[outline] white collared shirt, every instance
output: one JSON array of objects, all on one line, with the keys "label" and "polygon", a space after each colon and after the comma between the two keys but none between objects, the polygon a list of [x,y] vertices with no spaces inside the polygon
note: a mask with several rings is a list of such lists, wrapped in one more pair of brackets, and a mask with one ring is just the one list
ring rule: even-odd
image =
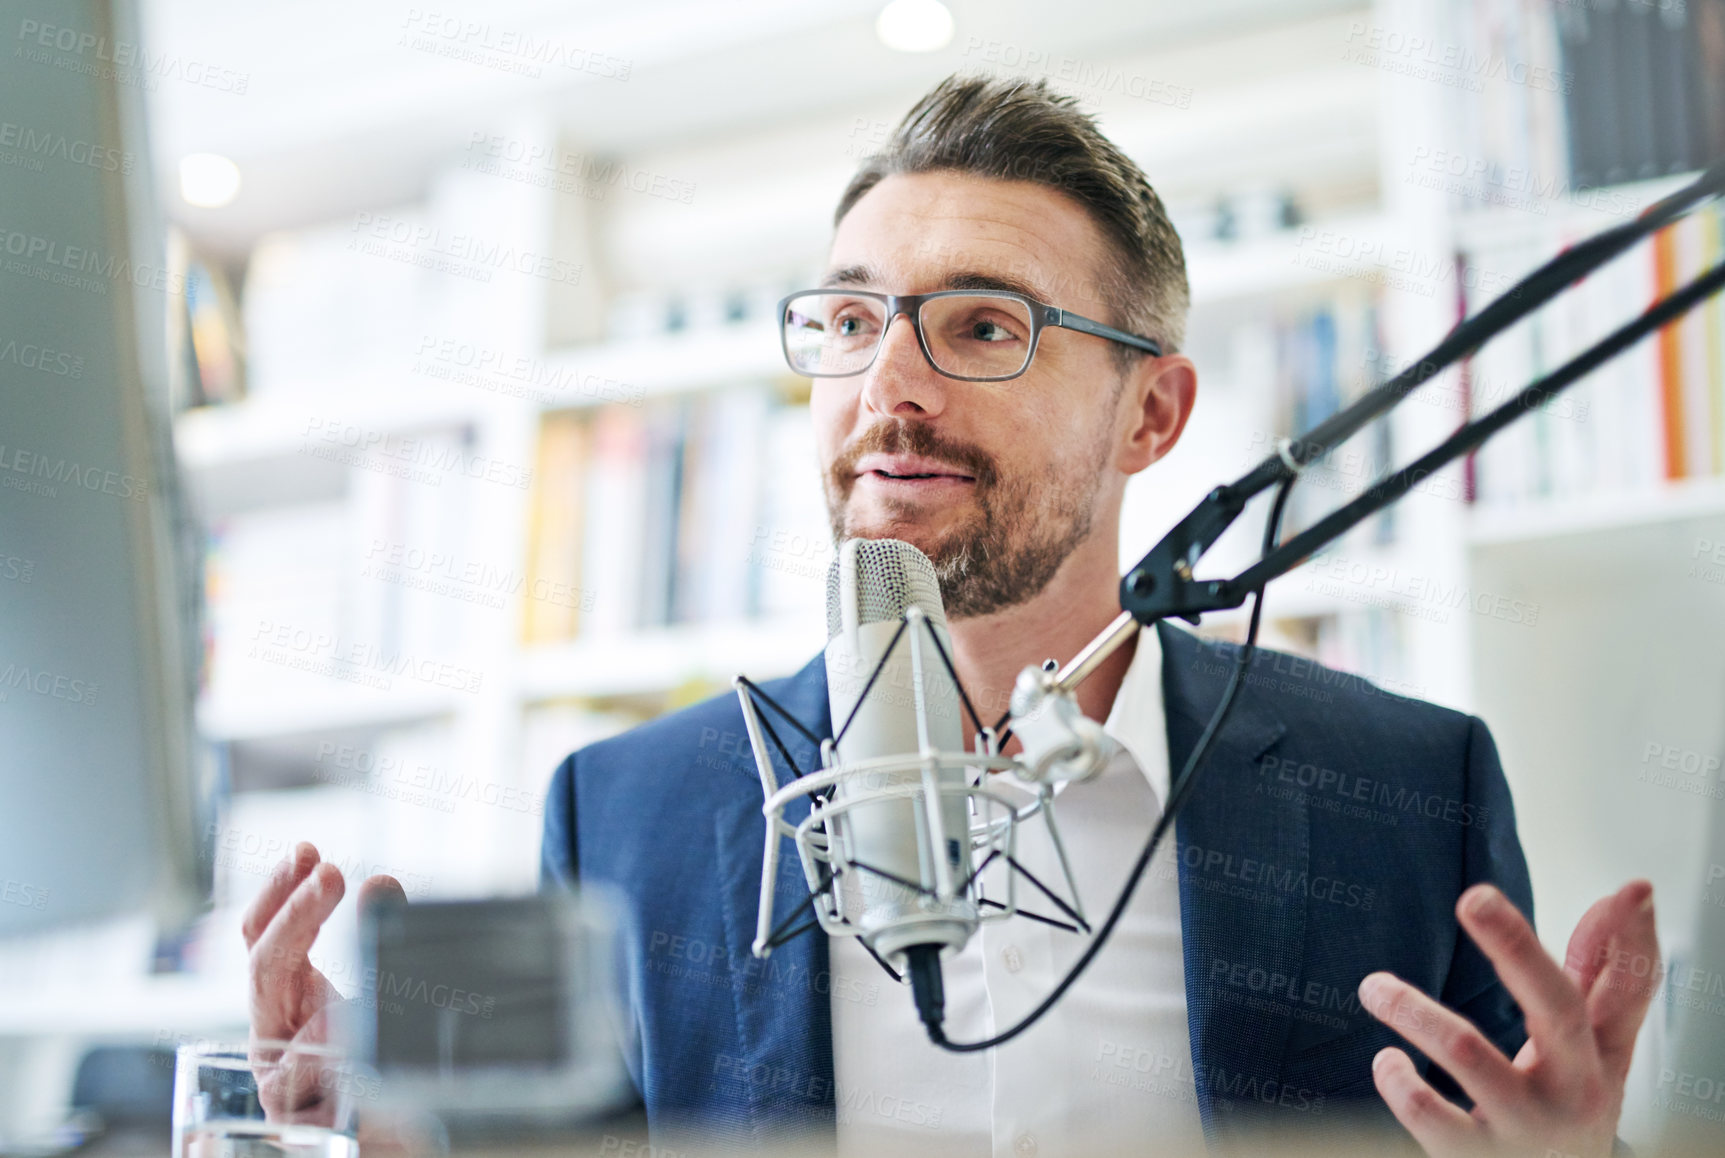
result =
[{"label": "white collared shirt", "polygon": [[[1203,1147],[1188,1037],[1174,839],[1167,838],[1108,943],[1066,995],[1039,1023],[1001,1048],[974,1054],[953,1054],[931,1045],[917,1017],[909,988],[894,986],[854,937],[831,939],[832,1007],[838,1147],[842,1155],[945,1154],[1000,1158],[1043,1158],[1110,1151],[1200,1153]],[[1096,928],[1111,908],[1167,797],[1170,778],[1158,637],[1151,629],[1137,636],[1134,655],[1104,727],[1122,748],[1099,777],[1058,790],[1056,814],[1087,919]],[[975,1041],[1015,1024],[1053,990],[1090,939],[1017,916],[984,924],[962,952],[944,962],[948,1038]],[[1020,830],[1018,858],[1038,879],[1070,901],[1055,853],[1039,821]],[[1020,877],[1019,909],[1064,920],[1058,909]],[[992,865],[983,879],[989,896],[1003,897],[1005,878]],[[877,991],[880,1000],[866,1005],[855,996]]]}]

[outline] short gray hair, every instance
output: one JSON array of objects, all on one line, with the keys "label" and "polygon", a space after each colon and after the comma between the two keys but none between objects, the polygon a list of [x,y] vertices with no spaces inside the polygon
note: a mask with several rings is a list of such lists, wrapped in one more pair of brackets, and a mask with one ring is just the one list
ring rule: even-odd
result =
[{"label": "short gray hair", "polygon": [[[1142,170],[1097,128],[1093,117],[1079,109],[1073,97],[1050,91],[1045,80],[952,75],[922,97],[902,120],[883,149],[867,158],[848,184],[835,210],[835,227],[868,190],[890,175],[950,171],[1003,180],[1026,180],[1058,190],[1080,203],[1103,233],[1108,249],[1101,288],[1103,300],[1117,303],[1118,317],[1098,319],[1158,341],[1169,354],[1181,348],[1190,298],[1181,242],[1160,200]],[[1124,370],[1141,352],[1118,342],[1113,347]]]}]

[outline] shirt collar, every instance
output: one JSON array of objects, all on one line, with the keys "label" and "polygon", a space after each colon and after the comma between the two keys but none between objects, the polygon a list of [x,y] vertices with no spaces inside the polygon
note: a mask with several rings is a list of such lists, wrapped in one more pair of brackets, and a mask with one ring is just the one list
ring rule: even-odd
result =
[{"label": "shirt collar", "polygon": [[1134,655],[1104,723],[1104,731],[1125,749],[1147,780],[1159,803],[1166,804],[1171,776],[1167,751],[1166,725],[1162,691],[1162,650],[1158,631],[1152,626],[1140,630],[1136,636]]}]

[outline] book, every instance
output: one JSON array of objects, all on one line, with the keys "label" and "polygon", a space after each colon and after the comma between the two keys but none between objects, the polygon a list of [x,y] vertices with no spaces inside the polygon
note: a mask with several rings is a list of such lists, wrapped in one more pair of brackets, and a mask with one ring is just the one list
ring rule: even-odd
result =
[{"label": "book", "polygon": [[696,400],[690,409],[682,481],[681,516],[678,527],[675,622],[739,620],[751,613],[748,549],[754,523],[760,508],[764,466],[761,449],[768,408],[767,392],[760,389],[733,389]]},{"label": "book", "polygon": [[[1377,292],[1348,286],[1326,300],[1285,313],[1274,322],[1275,375],[1271,416],[1275,435],[1299,439],[1365,391],[1401,370],[1383,354]],[[1352,499],[1394,466],[1393,428],[1387,421],[1374,422],[1333,448],[1307,470],[1304,482],[1293,490],[1283,519],[1284,537],[1306,527]],[[1357,531],[1381,543],[1393,538],[1395,517],[1386,512]]]},{"label": "book", "polygon": [[619,634],[633,629],[640,619],[642,552],[638,541],[646,500],[646,433],[642,411],[639,407],[609,406],[598,409],[592,416],[592,454],[586,491],[585,528],[581,551],[586,586],[592,590],[591,630],[598,635]]},{"label": "book", "polygon": [[530,502],[526,596],[523,602],[522,641],[535,644],[573,638],[579,628],[582,597],[582,519],[588,468],[588,423],[580,412],[553,412],[542,418]]}]

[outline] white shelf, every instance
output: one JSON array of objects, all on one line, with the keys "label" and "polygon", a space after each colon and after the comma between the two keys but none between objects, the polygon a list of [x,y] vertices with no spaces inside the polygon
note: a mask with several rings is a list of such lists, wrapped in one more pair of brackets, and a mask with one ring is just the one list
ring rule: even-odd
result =
[{"label": "white shelf", "polygon": [[0,1038],[45,1035],[86,1035],[154,1040],[169,1029],[174,1035],[198,1035],[243,1030],[250,1021],[245,977],[219,978],[194,975],[162,975],[93,987],[88,985],[31,987],[29,999],[0,1004]]},{"label": "white shelf", "polygon": [[539,645],[522,649],[519,674],[523,699],[533,701],[586,696],[643,694],[669,691],[692,681],[727,683],[738,672],[759,680],[794,673],[823,649],[825,627],[817,614],[805,617],[669,627],[607,637],[602,636],[559,645]]},{"label": "white shelf", "polygon": [[196,719],[203,736],[215,741],[255,740],[364,727],[405,724],[461,711],[475,697],[430,689],[392,690],[386,693],[350,685],[332,683],[326,688],[261,689],[238,692],[219,690],[199,700]]},{"label": "white shelf", "polygon": [[[1326,284],[1351,277],[1369,276],[1374,268],[1347,256],[1368,244],[1377,246],[1369,252],[1382,253],[1393,249],[1398,231],[1392,221],[1380,213],[1369,213],[1310,223],[1238,242],[1198,241],[1184,248],[1193,307],[1230,302]],[[1335,252],[1323,252],[1325,234],[1342,243],[1329,246]]]},{"label": "white shelf", "polygon": [[[565,698],[665,694],[691,683],[726,683],[739,672],[761,680],[793,673],[821,651],[825,628],[818,614],[730,623],[681,625],[584,639],[565,644],[524,646],[517,650],[518,700],[527,703]],[[314,690],[294,689],[291,694],[268,689],[208,694],[197,707],[201,733],[214,741],[252,741],[412,723],[461,712],[473,706],[477,697],[419,690],[378,693],[363,688],[335,685]]]},{"label": "white shelf", "polygon": [[[224,467],[289,459],[304,452],[309,437],[327,429],[311,423],[338,423],[356,437],[481,422],[497,414],[531,406],[543,410],[588,407],[614,402],[637,405],[647,397],[790,376],[768,324],[756,322],[548,352],[532,369],[531,379],[562,384],[558,387],[529,388],[524,400],[504,389],[514,381],[504,376],[486,377],[486,388],[471,387],[472,398],[452,397],[438,380],[361,377],[304,384],[303,388],[280,388],[232,404],[201,407],[186,411],[175,419],[175,443],[180,465],[194,476]],[[365,448],[319,439],[313,445],[334,450]]]},{"label": "white shelf", "polygon": [[1467,537],[1472,545],[1483,546],[1529,542],[1660,524],[1682,519],[1725,514],[1725,478],[1698,478],[1667,484],[1656,489],[1611,495],[1589,495],[1501,507],[1475,507]]},{"label": "white shelf", "polygon": [[790,375],[770,320],[757,318],[750,321],[553,351],[544,354],[545,372],[577,386],[547,408],[587,406]]},{"label": "white shelf", "polygon": [[[418,384],[369,379],[273,392],[228,405],[203,407],[186,411],[175,419],[175,447],[181,467],[194,474],[230,465],[254,463],[300,455],[309,437],[332,426],[313,427],[312,423],[337,424],[358,432],[391,434],[411,429],[440,427],[483,420],[497,405],[483,396],[452,401]],[[320,441],[314,444],[334,450],[352,449],[338,443]]]}]

